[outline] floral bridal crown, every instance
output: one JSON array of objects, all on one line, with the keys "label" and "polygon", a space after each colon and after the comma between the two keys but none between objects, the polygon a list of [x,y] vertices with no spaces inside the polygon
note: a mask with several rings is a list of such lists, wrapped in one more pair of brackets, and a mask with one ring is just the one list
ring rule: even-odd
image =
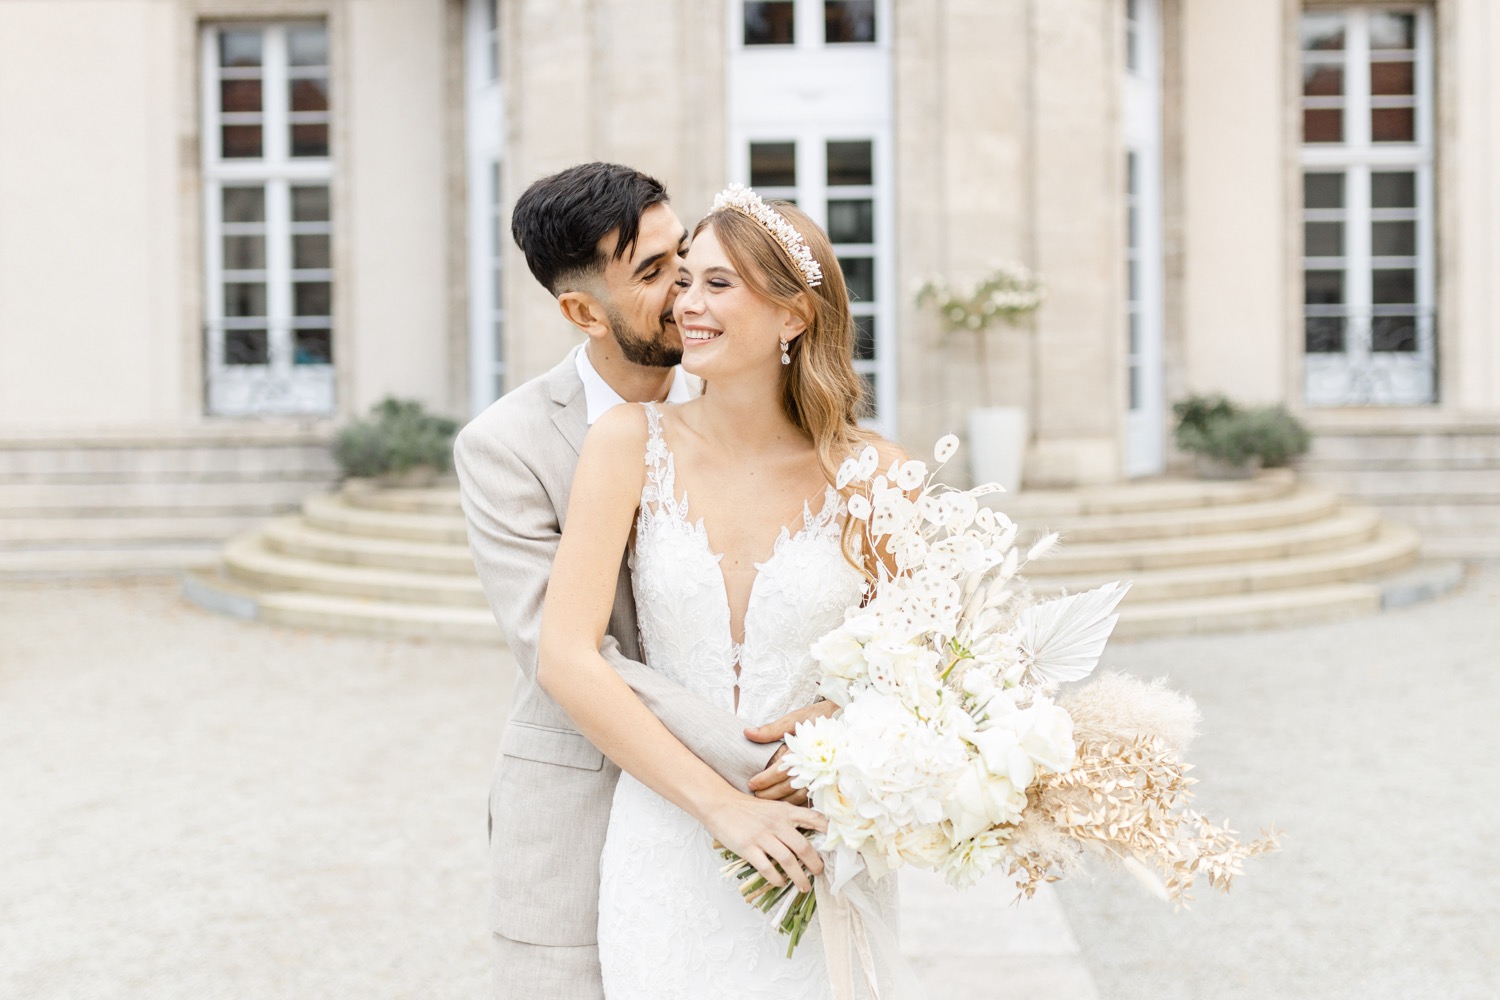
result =
[{"label": "floral bridal crown", "polygon": [[713,205],[713,210],[734,209],[754,219],[767,229],[801,273],[809,287],[818,287],[822,281],[821,266],[813,255],[804,236],[779,213],[764,202],[756,192],[735,182],[716,196]]}]

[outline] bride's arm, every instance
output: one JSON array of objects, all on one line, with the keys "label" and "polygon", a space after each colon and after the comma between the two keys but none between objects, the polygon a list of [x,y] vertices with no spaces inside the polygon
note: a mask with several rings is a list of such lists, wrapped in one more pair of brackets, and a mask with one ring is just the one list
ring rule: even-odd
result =
[{"label": "bride's arm", "polygon": [[570,715],[577,729],[625,771],[696,818],[723,844],[756,866],[773,884],[784,884],[769,862],[778,862],[802,890],[808,887],[803,867],[816,875],[822,862],[798,828],[823,829],[823,818],[815,812],[783,803],[762,801],[735,789],[672,736],[600,654],[614,600],[619,563],[627,544],[644,483],[645,413],[639,406],[618,406],[596,422],[586,438],[572,486],[567,523],[553,566],[542,617],[537,682]]}]

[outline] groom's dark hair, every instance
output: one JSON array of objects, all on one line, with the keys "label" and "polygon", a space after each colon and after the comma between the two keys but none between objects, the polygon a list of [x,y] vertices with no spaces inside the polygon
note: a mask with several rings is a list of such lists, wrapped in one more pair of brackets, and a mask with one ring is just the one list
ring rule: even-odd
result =
[{"label": "groom's dark hair", "polygon": [[607,234],[618,231],[613,255],[616,260],[630,253],[637,239],[641,214],[650,206],[669,200],[662,182],[635,169],[614,163],[592,162],[572,167],[533,182],[517,201],[512,214],[512,234],[536,279],[554,295],[573,289],[566,286],[602,272],[607,263],[599,245]]}]

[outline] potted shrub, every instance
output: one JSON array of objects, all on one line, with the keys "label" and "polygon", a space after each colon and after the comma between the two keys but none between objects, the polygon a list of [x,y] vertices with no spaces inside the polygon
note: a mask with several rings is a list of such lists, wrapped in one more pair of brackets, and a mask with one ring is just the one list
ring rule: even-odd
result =
[{"label": "potted shrub", "polygon": [[334,442],[334,455],[346,476],[372,478],[384,486],[426,486],[439,475],[451,471],[453,440],[459,426],[456,421],[427,413],[420,403],[388,396],[371,408],[369,419],[356,420],[339,431]]},{"label": "potted shrub", "polygon": [[1194,455],[1196,469],[1200,478],[1217,479],[1250,478],[1259,468],[1284,466],[1308,451],[1310,436],[1301,423],[1283,406],[1243,409],[1221,395],[1194,395],[1173,404],[1173,412],[1177,419],[1175,441],[1180,450]]},{"label": "potted shrub", "polygon": [[997,482],[1011,491],[1021,488],[1025,453],[1029,437],[1027,414],[1022,407],[995,405],[990,376],[987,334],[996,322],[1017,327],[1038,308],[1045,296],[1045,287],[1038,277],[1021,264],[993,263],[988,272],[970,286],[954,286],[940,279],[927,280],[917,289],[916,303],[934,309],[949,337],[973,337],[979,374],[980,405],[969,413],[968,440],[972,475],[975,482]]}]

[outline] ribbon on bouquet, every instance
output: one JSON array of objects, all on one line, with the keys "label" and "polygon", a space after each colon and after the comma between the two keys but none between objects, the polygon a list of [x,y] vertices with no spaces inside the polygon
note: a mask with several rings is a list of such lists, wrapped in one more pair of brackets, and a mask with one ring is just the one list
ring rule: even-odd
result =
[{"label": "ribbon on bouquet", "polygon": [[915,1000],[922,996],[919,985],[901,953],[897,933],[870,892],[873,884],[858,853],[841,847],[824,855],[823,884],[818,888],[817,911],[834,1000]]}]

